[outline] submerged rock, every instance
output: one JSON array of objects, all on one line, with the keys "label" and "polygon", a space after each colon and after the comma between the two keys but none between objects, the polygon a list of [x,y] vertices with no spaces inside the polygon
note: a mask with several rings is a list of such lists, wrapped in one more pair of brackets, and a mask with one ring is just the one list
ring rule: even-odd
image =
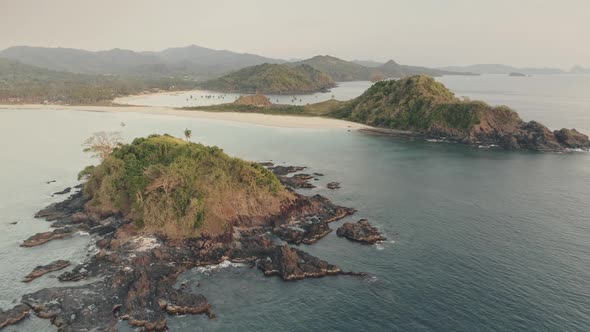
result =
[{"label": "submerged rock", "polygon": [[339,189],[341,187],[340,184],[341,183],[335,182],[331,182],[326,185],[328,189],[334,190],[335,189]]},{"label": "submerged rock", "polygon": [[66,260],[58,260],[50,263],[46,265],[40,266],[35,267],[33,271],[26,276],[22,281],[25,282],[29,282],[45,274],[55,271],[60,270],[70,265],[70,262]]},{"label": "submerged rock", "polygon": [[346,237],[347,239],[365,244],[374,244],[386,240],[386,238],[379,232],[377,228],[370,225],[366,219],[362,219],[355,223],[345,223],[337,229],[337,236],[342,237]]}]

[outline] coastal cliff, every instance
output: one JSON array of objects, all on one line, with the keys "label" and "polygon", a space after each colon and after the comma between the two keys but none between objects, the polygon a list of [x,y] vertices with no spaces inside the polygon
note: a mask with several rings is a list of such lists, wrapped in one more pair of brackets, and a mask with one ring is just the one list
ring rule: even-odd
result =
[{"label": "coastal cliff", "polygon": [[570,149],[590,149],[590,142],[587,136],[573,129],[549,130],[546,126],[534,121],[524,122],[516,112],[505,106],[491,106],[481,101],[462,100],[458,98],[442,84],[427,76],[412,76],[402,79],[377,82],[363,94],[332,113],[332,116],[362,123],[376,127],[375,132],[400,136],[415,136],[485,146],[499,146],[506,149],[516,150],[559,151]]}]

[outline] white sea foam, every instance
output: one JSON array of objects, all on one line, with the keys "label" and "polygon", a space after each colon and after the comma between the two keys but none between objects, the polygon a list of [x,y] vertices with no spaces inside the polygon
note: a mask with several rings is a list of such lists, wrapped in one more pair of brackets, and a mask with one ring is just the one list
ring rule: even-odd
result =
[{"label": "white sea foam", "polygon": [[206,274],[210,274],[210,273],[219,271],[221,269],[232,267],[236,268],[239,267],[246,266],[246,264],[240,263],[233,263],[228,260],[226,260],[218,264],[209,265],[200,267],[197,267],[196,270],[199,273]]}]

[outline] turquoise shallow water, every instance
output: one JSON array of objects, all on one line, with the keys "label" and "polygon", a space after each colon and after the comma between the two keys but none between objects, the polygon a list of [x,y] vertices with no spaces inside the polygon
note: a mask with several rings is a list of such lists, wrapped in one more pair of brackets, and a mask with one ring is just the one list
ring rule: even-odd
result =
[{"label": "turquoise shallow water", "polygon": [[[173,318],[168,322],[172,331],[301,330],[354,331],[358,330],[453,331],[589,331],[590,325],[590,153],[516,153],[371,136],[343,130],[289,129],[172,116],[39,110],[0,110],[0,184],[0,307],[7,308],[25,292],[60,283],[49,275],[24,285],[18,281],[36,265],[60,258],[82,261],[91,250],[88,237],[81,234],[70,240],[56,241],[31,250],[18,247],[19,241],[34,233],[48,229],[48,223],[31,217],[35,211],[58,198],[51,198],[51,193],[76,183],[76,173],[91,160],[81,152],[81,142],[93,132],[101,130],[120,130],[126,139],[152,133],[168,133],[179,136],[186,127],[193,130],[193,140],[220,146],[228,153],[251,160],[284,162],[288,164],[308,166],[310,172],[324,172],[318,188],[302,192],[324,194],[340,204],[357,208],[359,212],[349,220],[365,217],[385,233],[389,241],[378,246],[362,246],[336,237],[335,231],[316,244],[301,248],[348,270],[369,272],[373,278],[332,277],[289,283],[263,276],[257,270],[244,267],[228,267],[209,272],[192,270],[181,277],[211,300],[217,319],[211,321],[199,315]],[[53,330],[46,321],[31,320],[9,331],[34,331]],[[341,181],[342,189],[333,192],[324,188],[329,181]]]}]

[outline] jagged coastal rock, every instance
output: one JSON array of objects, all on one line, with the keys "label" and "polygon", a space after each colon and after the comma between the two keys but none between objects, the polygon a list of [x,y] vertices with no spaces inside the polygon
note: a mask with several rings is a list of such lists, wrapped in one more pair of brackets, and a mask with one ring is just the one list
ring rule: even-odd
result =
[{"label": "jagged coastal rock", "polygon": [[[229,157],[219,149],[183,141],[167,136],[154,135],[119,147],[99,165],[87,168],[81,174],[86,180],[82,190],[74,193],[63,202],[51,205],[37,213],[38,217],[52,222],[53,231],[35,235],[25,242],[26,246],[39,245],[83,230],[91,235],[98,250],[90,259],[59,275],[59,282],[85,281],[84,283],[43,289],[24,296],[13,309],[0,312],[0,327],[18,323],[32,312],[39,318],[49,319],[60,330],[113,330],[119,320],[127,321],[129,325],[151,331],[167,330],[167,315],[204,314],[214,319],[213,309],[205,296],[186,287],[175,287],[178,275],[192,268],[225,262],[247,263],[258,268],[267,276],[277,276],[286,281],[337,275],[365,276],[361,273],[343,271],[340,267],[292,247],[275,243],[270,235],[274,233],[292,243],[313,243],[330,232],[329,223],[354,213],[354,209],[338,206],[321,196],[303,196],[286,187],[275,174],[260,165]],[[36,268],[24,279],[28,281],[66,267],[70,262],[60,260]],[[273,170],[285,176],[304,168],[276,166]],[[244,199],[251,208],[232,209],[232,204],[245,204],[237,199]],[[226,199],[223,189],[230,182],[232,200]],[[109,192],[110,180],[121,184],[117,191]],[[200,171],[217,174],[215,181],[200,175]],[[285,230],[303,228],[303,233],[290,233]],[[217,166],[203,169],[201,163],[212,164]],[[211,207],[226,203],[221,211]]]},{"label": "jagged coastal rock", "polygon": [[374,84],[363,94],[332,113],[333,116],[367,124],[376,127],[364,131],[402,137],[421,137],[429,139],[441,140],[479,146],[497,146],[512,150],[561,151],[569,149],[590,149],[590,141],[587,136],[573,129],[549,130],[546,126],[534,121],[524,122],[516,112],[505,106],[492,106],[480,101],[461,100],[442,84],[427,76],[414,76],[397,80],[381,81]]},{"label": "jagged coastal rock", "polygon": [[378,230],[377,228],[373,226],[366,219],[362,219],[355,223],[345,223],[337,229],[337,236],[347,238],[347,239],[365,244],[374,244],[378,242],[385,241],[386,239]]},{"label": "jagged coastal rock", "polygon": [[36,268],[23,279],[23,282],[30,282],[37,278],[38,278],[45,274],[63,269],[70,265],[70,262],[66,260],[58,260],[50,263],[46,265],[34,267]]}]

